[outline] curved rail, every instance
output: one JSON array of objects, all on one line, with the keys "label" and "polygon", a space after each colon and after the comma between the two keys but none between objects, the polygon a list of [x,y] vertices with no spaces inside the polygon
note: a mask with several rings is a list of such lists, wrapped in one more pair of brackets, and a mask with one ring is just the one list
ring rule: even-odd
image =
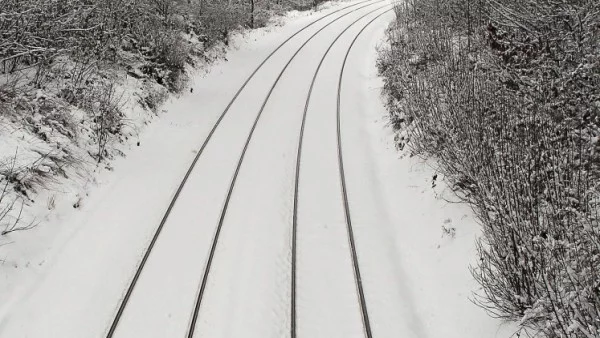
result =
[{"label": "curved rail", "polygon": [[[313,76],[308,93],[304,108],[300,131],[297,152],[295,174],[293,210],[292,239],[291,294],[291,330],[290,334],[292,338],[296,338],[296,286],[297,280],[296,276],[297,256],[297,216],[299,203],[298,198],[299,193],[300,171],[300,162],[302,154],[302,146],[304,137],[305,123],[308,109],[312,93],[317,76],[324,61],[330,50],[341,36],[352,26],[365,17],[380,9],[391,5],[385,5],[365,14],[354,21],[341,32],[337,36],[325,52],[320,61]],[[370,327],[367,323],[368,330],[366,331],[370,333]],[[388,10],[376,17],[376,18],[389,11]],[[368,324],[368,316],[366,316],[366,321]],[[366,306],[364,310],[366,313]]]},{"label": "curved rail", "polygon": [[161,232],[182,190],[195,166],[219,125],[239,95],[254,76],[271,57],[288,42],[303,31],[320,21],[334,14],[344,10],[374,0],[365,0],[342,8],[325,15],[303,27],[285,40],[268,55],[254,70],[247,78],[230,101],[213,126],[189,167],[171,200],[163,216],[159,225],[155,231],[153,236],[131,281],[115,315],[105,338],[112,338],[139,278]]},{"label": "curved rail", "polygon": [[288,67],[302,49],[318,34],[326,28],[338,20],[358,10],[371,5],[385,1],[386,0],[379,0],[352,10],[338,17],[322,27],[308,38],[297,50],[291,57],[276,78],[262,104],[248,135],[231,181],[229,189],[223,206],[212,242],[208,258],[204,271],[202,280],[188,328],[186,338],[193,338],[196,324],[200,308],[205,291],[212,264],[229,204],[242,163],[254,132],[266,105],[274,89]]},{"label": "curved rail", "polygon": [[378,15],[368,22],[359,32],[352,41],[346,53],[343,61],[338,83],[337,102],[336,114],[337,116],[337,134],[338,160],[341,182],[344,209],[348,235],[350,245],[355,277],[365,334],[367,338],[372,338],[372,334],[362,282],[357,254],[350,213],[343,162],[342,146],[341,141],[341,116],[340,112],[342,81],[346,63],[349,54],[356,41],[363,31],[374,21],[391,10],[391,9]]}]

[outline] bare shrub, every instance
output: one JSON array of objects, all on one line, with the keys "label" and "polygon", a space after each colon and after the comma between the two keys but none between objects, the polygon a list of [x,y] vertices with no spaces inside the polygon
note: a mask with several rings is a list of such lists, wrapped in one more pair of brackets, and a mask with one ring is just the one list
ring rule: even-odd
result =
[{"label": "bare shrub", "polygon": [[169,69],[183,71],[189,54],[189,47],[178,32],[169,32],[159,37],[159,38],[156,44],[158,61],[159,60],[164,63]]},{"label": "bare shrub", "polygon": [[93,121],[93,129],[96,140],[97,148],[96,158],[99,162],[108,155],[106,148],[111,137],[120,134],[122,128],[124,124],[124,115],[121,109],[123,104],[123,98],[122,93],[118,93],[113,84],[106,84],[94,88],[86,94],[86,100],[83,106],[91,114]]},{"label": "bare shrub", "polygon": [[158,113],[158,107],[168,98],[168,93],[164,90],[153,90],[151,89],[145,97],[139,99],[138,102],[143,106],[149,109],[156,114]]},{"label": "bare shrub", "polygon": [[[18,195],[11,198],[8,189],[16,181],[17,173],[16,164],[17,152],[15,152],[15,156],[7,161],[3,161],[0,165],[0,184],[2,184],[2,189],[0,193],[0,236],[4,236],[10,233],[18,231],[22,231],[31,229],[37,225],[34,220],[29,223],[24,224],[22,217],[22,213],[24,204],[22,197]],[[19,208],[18,214],[14,216],[14,213],[17,207]]]},{"label": "bare shrub", "polygon": [[598,215],[600,192],[600,163],[598,144],[600,130],[600,3],[593,1],[514,1],[510,0],[454,1],[416,0],[397,6],[398,21],[390,33],[391,48],[380,59],[379,68],[386,78],[385,89],[388,94],[392,125],[399,130],[398,141],[401,147],[408,145],[414,153],[436,157],[441,170],[464,200],[472,204],[483,226],[484,236],[478,244],[480,262],[472,273],[484,289],[475,300],[495,316],[520,321],[521,326],[551,337],[597,337],[600,333],[600,227]]},{"label": "bare shrub", "polygon": [[204,37],[207,47],[219,41],[224,41],[227,45],[230,32],[244,26],[247,22],[247,13],[244,11],[242,6],[231,7],[225,2],[207,2],[198,15],[198,34]]}]

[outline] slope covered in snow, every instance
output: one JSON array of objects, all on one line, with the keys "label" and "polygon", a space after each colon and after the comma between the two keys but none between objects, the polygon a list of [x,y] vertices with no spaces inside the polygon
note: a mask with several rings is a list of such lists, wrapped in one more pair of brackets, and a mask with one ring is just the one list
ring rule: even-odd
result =
[{"label": "slope covered in snow", "polygon": [[[194,337],[284,337],[291,334],[294,320],[298,337],[362,337],[366,333],[357,290],[355,262],[360,268],[368,318],[373,337],[509,337],[511,329],[492,319],[468,300],[475,286],[468,269],[475,256],[474,241],[480,232],[467,206],[445,202],[452,197],[440,177],[432,188],[433,169],[418,159],[398,155],[385,120],[386,113],[380,96],[381,84],[375,66],[376,50],[393,15],[388,1],[343,2],[310,16],[291,15],[285,25],[270,32],[256,30],[238,38],[224,63],[215,64],[208,73],[196,76],[191,83],[194,90],[168,102],[166,111],[139,135],[140,147],[133,146],[126,158],[115,160],[114,170],[97,175],[99,183],[75,212],[70,204],[57,205],[55,216],[2,250],[5,260],[0,266],[4,286],[0,291],[0,337],[104,337],[180,181],[218,118],[245,79],[282,41],[316,19],[332,14],[292,38],[266,62],[236,99],[199,158],[139,276],[114,333],[115,337],[174,337],[186,335],[195,304],[199,304],[197,322],[191,327]],[[340,137],[348,200],[356,247],[356,262],[351,255],[339,167],[336,110],[340,111]],[[292,290],[292,234],[295,175],[298,167],[296,284]],[[218,236],[210,271],[208,265],[212,242]],[[298,141],[304,142],[299,164],[296,168]],[[322,58],[323,62],[311,90],[311,80]],[[197,295],[205,281],[205,294],[200,304]],[[304,137],[299,136],[306,106]],[[344,61],[344,75],[338,83]]]}]

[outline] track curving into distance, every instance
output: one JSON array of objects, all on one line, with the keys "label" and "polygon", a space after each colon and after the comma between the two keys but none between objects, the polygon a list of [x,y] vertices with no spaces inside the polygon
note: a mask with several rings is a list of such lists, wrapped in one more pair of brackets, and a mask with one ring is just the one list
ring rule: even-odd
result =
[{"label": "track curving into distance", "polygon": [[391,9],[378,15],[368,22],[359,32],[352,41],[346,52],[342,65],[339,77],[337,96],[337,107],[336,111],[337,121],[337,138],[338,160],[342,191],[343,203],[346,223],[354,270],[355,279],[358,293],[365,334],[366,338],[372,338],[372,334],[362,282],[353,231],[349,206],[343,162],[343,155],[341,139],[341,93],[343,76],[347,59],[351,50],[361,33],[374,21],[391,10]]},{"label": "track curving into distance", "polygon": [[373,1],[374,0],[365,0],[339,9],[321,17],[303,27],[285,40],[266,57],[254,70],[247,78],[230,101],[213,126],[189,167],[171,200],[155,232],[133,277],[121,302],[109,329],[105,338],[112,338],[139,278],[144,267],[177,200],[195,166],[219,125],[241,92],[255,75],[262,67],[273,55],[293,38],[316,23],[332,15],[349,8]]},{"label": "track curving into distance", "polygon": [[212,264],[218,243],[220,234],[227,212],[228,207],[235,185],[243,161],[254,132],[266,105],[274,89],[290,64],[304,47],[317,35],[326,28],[338,20],[362,8],[386,1],[384,0],[379,0],[352,10],[340,16],[328,23],[313,34],[302,44],[290,58],[278,75],[268,92],[264,100],[248,135],[237,165],[222,209],[217,227],[213,238],[209,255],[204,272],[201,284],[198,293],[188,329],[186,338],[193,338],[200,308],[210,273]]},{"label": "track curving into distance", "polygon": [[[293,210],[292,237],[291,296],[291,320],[290,337],[296,338],[296,286],[297,280],[296,273],[297,251],[297,218],[299,202],[298,202],[302,148],[307,113],[312,93],[316,79],[323,63],[332,47],[346,31],[363,18],[381,9],[391,5],[387,5],[378,8],[363,15],[354,21],[341,32],[336,37],[324,53],[313,75],[304,108],[301,125],[297,150],[294,187]],[[362,292],[362,286],[360,278],[360,272],[356,280],[360,295],[360,302],[363,321],[366,336],[370,338],[372,336],[366,306],[364,303],[364,296]],[[390,11],[390,8],[378,15],[366,24],[357,35],[348,49],[349,52],[354,42],[367,26],[384,14]],[[344,202],[347,224],[350,224],[345,191],[345,183],[343,183],[344,198]],[[355,258],[356,256],[354,247],[352,244],[353,258],[353,263],[355,274],[358,270],[358,265]],[[341,153],[339,143],[339,126],[338,129],[338,155],[339,163],[341,163]],[[338,90],[338,102],[337,106],[339,117],[339,87]],[[340,167],[340,172],[343,172],[343,167]]]}]

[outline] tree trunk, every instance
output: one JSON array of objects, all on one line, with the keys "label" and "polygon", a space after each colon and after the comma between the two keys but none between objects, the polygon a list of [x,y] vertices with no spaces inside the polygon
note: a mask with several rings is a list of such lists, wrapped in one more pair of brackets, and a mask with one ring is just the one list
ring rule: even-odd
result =
[{"label": "tree trunk", "polygon": [[254,14],[255,4],[255,0],[250,0],[251,4],[250,15],[250,28],[254,28]]}]

